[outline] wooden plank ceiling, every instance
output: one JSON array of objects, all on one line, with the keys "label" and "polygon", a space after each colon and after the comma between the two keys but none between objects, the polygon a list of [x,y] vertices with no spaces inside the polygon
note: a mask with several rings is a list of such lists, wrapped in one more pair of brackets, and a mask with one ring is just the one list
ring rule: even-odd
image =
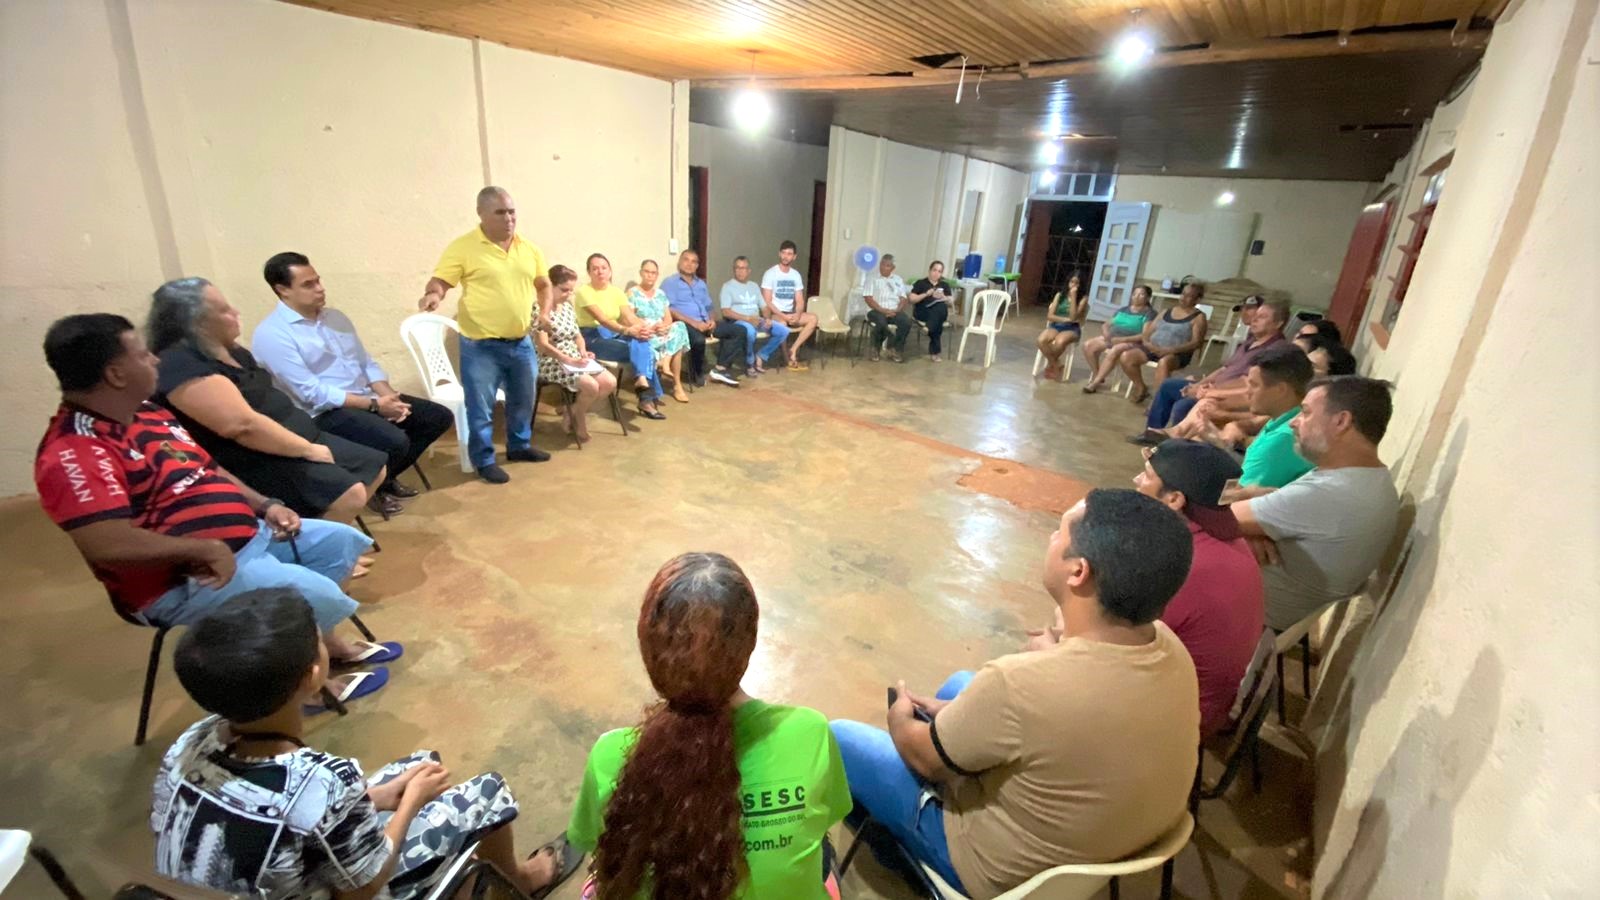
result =
[{"label": "wooden plank ceiling", "polygon": [[[774,134],[825,143],[827,122],[1028,169],[1039,166],[1039,142],[1050,133],[1088,135],[1068,143],[1063,166],[1247,177],[1378,178],[1409,145],[1414,128],[1481,54],[1491,24],[1508,0],[764,0],[286,0],[335,12],[485,40],[695,84],[690,113],[695,121],[726,125],[727,92],[755,81],[778,93]],[[1160,48],[1147,68],[1125,77],[1113,71],[1106,54],[1134,26]],[[967,65],[963,104],[952,103],[963,55]]]},{"label": "wooden plank ceiling", "polygon": [[701,79],[758,76],[802,76],[901,72],[923,68],[915,58],[950,53],[967,56],[969,66],[999,66],[1099,56],[1135,21],[1160,46],[1231,45],[1290,35],[1348,32],[1440,22],[1467,25],[1474,19],[1491,19],[1506,0],[895,0],[437,0],[290,0],[304,5],[377,20],[404,24],[673,79]]}]

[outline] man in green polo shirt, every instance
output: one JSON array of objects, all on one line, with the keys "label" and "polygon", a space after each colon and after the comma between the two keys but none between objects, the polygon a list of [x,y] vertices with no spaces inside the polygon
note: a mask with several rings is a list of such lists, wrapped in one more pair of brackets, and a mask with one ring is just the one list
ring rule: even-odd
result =
[{"label": "man in green polo shirt", "polygon": [[1246,376],[1246,395],[1252,415],[1267,417],[1268,421],[1250,445],[1244,457],[1240,486],[1247,491],[1240,499],[1261,494],[1288,484],[1312,469],[1314,465],[1296,452],[1293,434],[1288,424],[1298,413],[1313,376],[1313,366],[1305,354],[1292,345],[1269,349],[1254,361]]}]

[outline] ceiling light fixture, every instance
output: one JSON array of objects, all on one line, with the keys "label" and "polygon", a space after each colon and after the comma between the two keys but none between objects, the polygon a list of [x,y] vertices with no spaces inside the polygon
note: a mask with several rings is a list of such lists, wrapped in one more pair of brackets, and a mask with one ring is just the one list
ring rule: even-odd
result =
[{"label": "ceiling light fixture", "polygon": [[1112,52],[1112,58],[1116,69],[1126,72],[1144,64],[1155,51],[1150,39],[1138,28],[1138,19],[1143,10],[1138,7],[1129,11],[1133,21],[1128,31],[1119,39]]},{"label": "ceiling light fixture", "polygon": [[741,130],[751,133],[760,132],[765,128],[771,116],[771,105],[765,93],[756,89],[752,86],[740,91],[734,99],[732,108],[734,120]]},{"label": "ceiling light fixture", "polygon": [[1215,201],[1217,206],[1224,206],[1231,205],[1235,200],[1235,194],[1230,190],[1226,190],[1219,194]]},{"label": "ceiling light fixture", "polygon": [[751,50],[751,66],[749,84],[734,97],[731,109],[734,121],[737,127],[746,133],[753,134],[764,130],[771,117],[772,110],[770,101],[765,93],[756,87],[754,70],[758,50]]},{"label": "ceiling light fixture", "polygon": [[1041,160],[1047,165],[1053,166],[1060,162],[1061,154],[1061,147],[1057,144],[1053,142],[1047,142],[1041,146],[1040,151]]},{"label": "ceiling light fixture", "polygon": [[1042,188],[1049,189],[1054,187],[1058,178],[1058,173],[1053,170],[1047,170],[1040,175],[1040,185]]}]

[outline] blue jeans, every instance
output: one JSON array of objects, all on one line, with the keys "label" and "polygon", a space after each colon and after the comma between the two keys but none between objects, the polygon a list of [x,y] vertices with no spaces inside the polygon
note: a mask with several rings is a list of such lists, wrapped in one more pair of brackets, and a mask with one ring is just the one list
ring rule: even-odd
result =
[{"label": "blue jeans", "polygon": [[581,328],[587,349],[595,354],[597,359],[619,363],[628,363],[638,375],[648,379],[652,398],[660,399],[664,392],[657,372],[654,353],[648,340],[630,339],[603,327],[594,326]]},{"label": "blue jeans", "polygon": [[772,321],[769,326],[769,338],[764,346],[757,350],[757,339],[758,329],[756,325],[741,320],[737,322],[747,333],[747,357],[746,362],[747,366],[753,365],[758,354],[763,362],[769,361],[774,352],[783,345],[790,333],[789,327],[782,322]]},{"label": "blue jeans", "polygon": [[302,562],[294,564],[294,553],[288,541],[275,541],[269,526],[259,522],[257,534],[235,556],[236,571],[231,579],[219,588],[203,587],[191,579],[169,590],[141,612],[140,617],[152,626],[189,626],[241,593],[262,588],[293,588],[305,598],[313,610],[319,630],[327,632],[354,613],[359,605],[340,588],[340,583],[348,577],[358,558],[373,542],[351,526],[317,519],[303,519],[295,544]]},{"label": "blue jeans", "polygon": [[1182,391],[1194,382],[1180,376],[1164,380],[1154,394],[1147,416],[1147,427],[1152,428],[1164,428],[1171,424],[1182,420],[1197,403],[1195,399],[1182,396]]},{"label": "blue jeans", "polygon": [[[866,724],[836,719],[830,725],[840,749],[850,791],[856,805],[889,831],[917,860],[930,866],[951,886],[965,891],[951,861],[944,825],[943,803],[903,761],[886,731]],[[938,699],[951,700],[972,681],[973,673],[962,670],[951,676],[936,694]]]},{"label": "blue jeans", "polygon": [[526,450],[531,446],[535,377],[537,358],[530,338],[512,339],[471,339],[461,336],[459,342],[461,372],[469,430],[468,447],[471,464],[478,469],[494,464],[496,455],[493,440],[493,414],[498,390],[505,392],[507,450]]}]

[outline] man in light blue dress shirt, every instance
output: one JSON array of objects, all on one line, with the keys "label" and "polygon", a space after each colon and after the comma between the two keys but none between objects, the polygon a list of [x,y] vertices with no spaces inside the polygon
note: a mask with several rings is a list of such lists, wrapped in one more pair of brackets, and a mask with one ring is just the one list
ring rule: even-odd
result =
[{"label": "man in light blue dress shirt", "polygon": [[735,324],[715,315],[706,282],[698,277],[699,255],[694,249],[686,249],[679,255],[677,273],[661,282],[661,289],[668,298],[672,318],[685,324],[690,344],[687,366],[689,376],[696,386],[703,386],[707,377],[705,353],[708,336],[718,338],[718,354],[716,366],[709,374],[710,379],[736,388],[739,384],[729,367],[746,355],[746,333]]},{"label": "man in light blue dress shirt", "polygon": [[394,391],[385,373],[368,354],[348,316],[326,306],[325,288],[306,256],[291,251],[274,255],[265,263],[263,276],[280,301],[254,330],[251,351],[261,365],[273,374],[276,384],[325,431],[387,453],[389,477],[369,502],[369,507],[387,517],[400,511],[400,499],[415,497],[418,491],[396,480],[439,437],[454,424],[453,412],[439,403]]}]

